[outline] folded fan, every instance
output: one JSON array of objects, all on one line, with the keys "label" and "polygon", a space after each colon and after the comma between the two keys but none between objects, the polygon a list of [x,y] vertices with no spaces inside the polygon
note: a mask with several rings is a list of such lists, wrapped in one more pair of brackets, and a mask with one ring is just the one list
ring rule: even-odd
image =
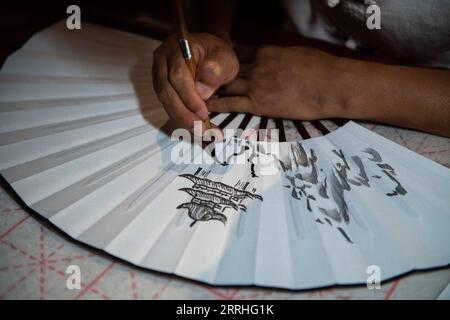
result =
[{"label": "folded fan", "polygon": [[[291,140],[283,130],[284,125],[295,126],[299,131],[296,141],[268,144],[238,140],[239,145],[249,151],[212,164],[177,163],[173,157],[173,147],[193,148],[192,153],[198,159],[211,157],[199,147],[173,141],[157,129],[168,119],[152,91],[151,78],[152,51],[159,45],[157,41],[86,23],[81,31],[68,31],[61,22],[34,36],[5,62],[0,75],[0,172],[26,204],[74,238],[142,267],[162,271],[213,284],[242,285],[250,284],[299,289],[338,284],[365,283],[367,266],[380,266],[383,280],[411,270],[448,265],[450,258],[450,175],[449,170],[369,131],[356,124],[327,121],[306,122],[275,120],[240,114],[211,114],[211,121],[224,128],[279,128],[281,140]],[[263,172],[267,167],[253,161],[256,157],[267,160],[272,172]]]}]

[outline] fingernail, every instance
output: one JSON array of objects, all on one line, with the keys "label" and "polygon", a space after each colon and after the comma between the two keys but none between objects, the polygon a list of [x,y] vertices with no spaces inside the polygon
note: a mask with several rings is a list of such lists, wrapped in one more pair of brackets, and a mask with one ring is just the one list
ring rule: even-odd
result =
[{"label": "fingernail", "polygon": [[214,92],[214,90],[210,87],[202,83],[197,81],[196,84],[196,90],[203,100],[207,100]]}]

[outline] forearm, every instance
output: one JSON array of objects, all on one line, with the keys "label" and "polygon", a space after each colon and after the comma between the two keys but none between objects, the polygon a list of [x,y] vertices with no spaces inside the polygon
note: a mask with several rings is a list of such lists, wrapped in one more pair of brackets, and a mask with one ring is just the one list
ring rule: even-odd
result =
[{"label": "forearm", "polygon": [[389,65],[346,59],[339,59],[334,73],[338,82],[335,87],[336,102],[334,106],[334,116],[339,117],[380,122],[429,132],[450,137],[450,71]]}]

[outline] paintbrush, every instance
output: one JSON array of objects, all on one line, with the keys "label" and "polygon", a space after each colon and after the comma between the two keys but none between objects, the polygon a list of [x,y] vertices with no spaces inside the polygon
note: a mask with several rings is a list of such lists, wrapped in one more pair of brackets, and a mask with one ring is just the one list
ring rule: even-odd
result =
[{"label": "paintbrush", "polygon": [[[196,66],[195,61],[189,42],[189,35],[186,22],[184,15],[183,9],[180,0],[171,0],[173,14],[177,28],[179,44],[182,52],[183,57],[185,60],[192,76],[195,82],[196,76]],[[204,121],[205,129],[211,129],[211,124],[208,114]]]}]

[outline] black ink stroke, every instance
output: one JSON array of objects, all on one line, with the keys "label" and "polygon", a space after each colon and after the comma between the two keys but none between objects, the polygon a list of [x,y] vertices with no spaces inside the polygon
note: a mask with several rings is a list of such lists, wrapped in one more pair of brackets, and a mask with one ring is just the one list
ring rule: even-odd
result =
[{"label": "black ink stroke", "polygon": [[[193,182],[192,188],[182,188],[178,190],[185,192],[193,198],[188,202],[180,204],[176,209],[188,209],[188,216],[194,221],[190,224],[191,228],[197,221],[203,221],[218,220],[226,225],[227,218],[223,213],[225,209],[229,208],[235,211],[241,211],[245,212],[247,208],[242,202],[248,199],[256,199],[262,201],[264,200],[260,195],[244,190],[248,187],[249,182],[238,181],[235,187],[220,182],[214,181],[205,177],[204,178],[191,174],[182,174],[178,176],[188,179]],[[198,174],[199,170],[195,172]]]},{"label": "black ink stroke", "polygon": [[382,162],[382,159],[380,153],[375,150],[371,148],[366,148],[363,152],[371,155],[373,157],[368,159],[371,161],[376,162]]},{"label": "black ink stroke", "polygon": [[[316,215],[315,222],[324,225],[323,220],[331,227],[335,227],[348,243],[354,243],[345,229],[350,223],[349,209],[345,197],[345,192],[351,192],[353,188],[360,188],[364,187],[371,188],[370,179],[382,179],[382,173],[397,184],[393,191],[385,194],[389,197],[406,195],[407,191],[401,184],[393,167],[389,164],[383,161],[381,154],[373,148],[362,150],[370,156],[361,158],[358,154],[347,157],[342,149],[331,150],[337,156],[338,161],[329,165],[331,169],[324,178],[319,177],[318,173],[325,174],[324,169],[316,167],[318,159],[314,149],[310,149],[310,156],[300,142],[290,144],[291,160],[279,161],[285,178],[288,183],[285,187],[291,189],[290,193],[292,198],[299,201],[306,199],[305,210]],[[319,201],[313,206],[312,201],[317,200],[310,192],[316,190],[318,197],[331,200],[331,207],[325,208]],[[368,160],[375,163],[375,170],[379,170],[380,174],[369,175],[364,162]]]}]

